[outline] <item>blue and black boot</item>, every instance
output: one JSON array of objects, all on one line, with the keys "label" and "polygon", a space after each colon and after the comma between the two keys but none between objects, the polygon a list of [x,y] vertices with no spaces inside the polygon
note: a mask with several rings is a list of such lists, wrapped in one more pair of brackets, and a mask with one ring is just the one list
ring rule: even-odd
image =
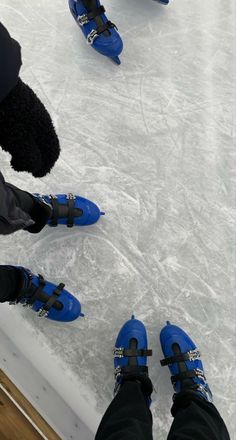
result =
[{"label": "blue and black boot", "polygon": [[154,0],[164,5],[168,5],[170,1],[171,0]]},{"label": "blue and black boot", "polygon": [[101,212],[97,205],[89,200],[73,194],[42,195],[38,194],[32,194],[34,205],[30,213],[31,217],[35,222],[35,224],[26,229],[30,232],[35,233],[40,231],[46,224],[53,227],[60,225],[64,225],[70,228],[74,226],[84,226],[91,225],[97,222],[102,214],[103,216],[105,212]]},{"label": "blue and black boot", "polygon": [[92,46],[99,53],[112,59],[115,63],[120,64],[119,56],[123,48],[123,43],[116,27],[112,22],[108,20],[105,14],[105,8],[100,4],[99,0],[69,0],[69,8],[75,20],[80,27],[86,39],[88,44]]},{"label": "blue and black boot", "polygon": [[15,304],[19,303],[30,308],[37,313],[38,316],[57,321],[68,322],[73,321],[79,317],[84,316],[81,312],[81,306],[79,301],[70,293],[64,289],[65,285],[61,283],[58,285],[45,280],[42,275],[34,275],[29,269],[19,266],[0,266],[0,277],[2,286],[7,288],[8,294],[9,296],[2,297],[1,302],[7,301],[7,298],[10,304]]},{"label": "blue and black boot", "polygon": [[138,320],[133,315],[130,320],[125,323],[119,333],[115,344],[114,353],[113,351],[114,357],[115,376],[116,384],[115,382],[114,396],[118,393],[125,381],[134,381],[141,384],[141,388],[149,406],[151,402],[151,394],[153,390],[152,383],[148,375],[147,356],[152,356],[152,350],[148,350],[147,335],[144,324]]},{"label": "blue and black boot", "polygon": [[171,324],[168,320],[166,325],[162,330],[160,334],[160,340],[163,353],[165,357],[161,362],[162,367],[168,365],[171,375],[171,379],[175,392],[173,399],[174,401],[178,394],[183,392],[191,393],[195,393],[207,401],[212,402],[212,394],[207,382],[206,379],[202,363],[200,359],[200,353],[196,346],[189,336],[179,327]]}]

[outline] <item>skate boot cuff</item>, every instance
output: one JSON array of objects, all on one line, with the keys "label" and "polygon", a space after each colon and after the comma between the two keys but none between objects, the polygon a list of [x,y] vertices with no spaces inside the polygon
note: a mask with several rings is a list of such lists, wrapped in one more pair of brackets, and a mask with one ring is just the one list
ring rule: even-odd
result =
[{"label": "skate boot cuff", "polygon": [[[178,400],[180,395],[184,394],[185,395],[190,396],[190,400],[192,400],[192,395],[195,395],[209,402],[212,402],[212,394],[209,388],[203,369],[197,368],[196,367],[191,369],[186,369],[183,371],[179,371],[178,373],[171,376],[171,381],[174,388],[176,391],[176,386],[179,381],[181,384],[181,390],[173,395],[173,401]],[[199,350],[196,348],[185,352],[176,354],[172,356],[164,358],[160,362],[162,366],[168,366],[176,363],[179,364],[183,362],[193,362],[199,360],[201,355]]]},{"label": "skate boot cuff", "polygon": [[[206,399],[210,401],[212,397],[208,391],[208,388],[203,385],[207,384],[205,375],[203,370],[198,368],[194,368],[194,369],[183,371],[171,376],[171,381],[174,388],[176,384],[179,380],[182,384],[182,388],[181,392],[186,390],[198,392],[204,395]],[[201,354],[200,354],[199,350],[195,349],[184,353],[180,353],[170,357],[165,358],[160,361],[161,366],[171,365],[171,364],[189,361],[194,361],[200,358]],[[189,379],[194,379],[195,378],[200,379],[203,383],[192,383],[192,385],[189,385]],[[184,385],[188,383],[188,385]]]},{"label": "skate boot cuff", "polygon": [[32,225],[24,229],[31,233],[39,233],[44,227],[46,225],[52,214],[52,207],[44,201],[37,198],[37,199],[32,195],[30,194],[34,202],[34,205],[30,214],[30,215],[32,219],[35,223]]},{"label": "skate boot cuff", "polygon": [[[91,9],[91,5],[85,1],[84,0],[84,5],[87,10],[88,8],[88,12],[78,16],[76,19],[78,23],[81,27],[87,24],[91,21],[95,20],[101,16],[106,12],[104,6],[102,5],[98,6],[94,5]],[[103,33],[109,32],[109,29],[113,28],[117,29],[116,25],[109,20],[105,21],[107,22],[101,23],[87,35],[87,42],[92,45],[94,41],[97,37]]]},{"label": "skate boot cuff", "polygon": [[51,296],[48,295],[43,291],[46,285],[46,282],[41,274],[38,275],[39,279],[39,286],[37,287],[33,285],[32,280],[32,275],[28,273],[28,284],[26,288],[25,276],[24,278],[23,285],[19,293],[15,302],[13,303],[18,303],[24,301],[24,306],[32,307],[36,301],[40,300],[43,304],[38,313],[38,317],[46,317],[49,311],[52,307],[58,310],[62,310],[63,306],[58,300],[65,286],[62,282],[55,288]]}]

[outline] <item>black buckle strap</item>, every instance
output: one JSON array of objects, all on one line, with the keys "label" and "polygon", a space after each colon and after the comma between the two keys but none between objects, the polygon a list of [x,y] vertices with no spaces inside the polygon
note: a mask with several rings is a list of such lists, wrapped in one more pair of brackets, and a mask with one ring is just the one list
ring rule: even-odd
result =
[{"label": "black buckle strap", "polygon": [[74,204],[75,197],[71,193],[67,195],[67,205],[63,205],[59,204],[56,196],[50,195],[50,199],[52,206],[53,210],[51,219],[50,220],[50,226],[54,227],[58,225],[58,219],[62,216],[62,212],[61,211],[63,207],[67,206],[68,210],[68,211],[65,216],[66,218],[67,216],[67,227],[73,227],[74,225],[74,216],[75,218],[74,211],[75,207]]},{"label": "black buckle strap", "polygon": [[[40,295],[44,288],[46,284],[46,283],[42,275],[38,274],[39,278],[39,285],[38,287],[35,291],[33,295],[27,300],[26,305],[31,306],[33,305],[35,301],[37,301],[40,297]],[[29,296],[29,291],[28,294]]]},{"label": "black buckle strap", "polygon": [[195,349],[196,350],[191,350],[188,352],[182,353],[169,357],[166,358],[160,361],[161,365],[164,366],[185,361],[192,361],[196,360],[200,358],[200,354],[199,350]]},{"label": "black buckle strap", "polygon": [[53,209],[50,225],[50,226],[54,227],[58,225],[59,211],[59,205],[56,197],[52,195],[50,195],[50,198]]},{"label": "black buckle strap", "polygon": [[140,356],[138,357],[152,356],[152,350],[146,349],[128,349],[121,347],[119,348],[115,348],[113,352],[115,358],[116,357],[120,358],[127,357],[135,357]]},{"label": "black buckle strap", "polygon": [[95,8],[88,12],[78,16],[77,19],[78,22],[80,26],[83,26],[89,23],[89,22],[97,17],[98,17],[104,13],[105,13],[105,8],[102,6],[98,7],[100,8]]},{"label": "black buckle strap", "polygon": [[146,349],[124,349],[123,356],[126,357],[131,357],[138,356],[143,357],[148,356],[152,356],[152,350]]},{"label": "black buckle strap", "polygon": [[185,379],[191,378],[198,377],[205,381],[206,381],[206,379],[203,371],[199,369],[193,369],[195,370],[185,371],[184,372],[171,376],[171,381],[174,385],[177,381],[182,381]]},{"label": "black buckle strap", "polygon": [[53,292],[53,293],[45,304],[39,311],[39,316],[41,317],[46,315],[58,299],[61,293],[65,286],[65,284],[61,283],[60,283]]},{"label": "black buckle strap", "polygon": [[108,21],[102,25],[98,26],[97,28],[92,30],[87,36],[87,40],[88,44],[92,45],[97,37],[104,32],[108,31],[111,28],[115,28],[117,31],[117,29],[116,25],[109,21]]},{"label": "black buckle strap", "polygon": [[72,193],[68,194],[67,199],[68,212],[67,227],[73,227],[74,225],[74,197]]},{"label": "black buckle strap", "polygon": [[108,30],[111,28],[113,28],[117,29],[116,25],[110,21],[108,20],[107,22],[102,25],[98,26],[96,30],[96,33],[99,35]]},{"label": "black buckle strap", "polygon": [[127,365],[120,367],[120,366],[115,369],[115,375],[120,374],[125,374],[142,373],[148,373],[148,368],[147,366],[131,365]]},{"label": "black buckle strap", "polygon": [[100,7],[93,9],[89,12],[86,14],[88,19],[88,20],[92,20],[97,17],[103,14],[104,12],[105,14],[105,10],[104,6],[101,5]]}]

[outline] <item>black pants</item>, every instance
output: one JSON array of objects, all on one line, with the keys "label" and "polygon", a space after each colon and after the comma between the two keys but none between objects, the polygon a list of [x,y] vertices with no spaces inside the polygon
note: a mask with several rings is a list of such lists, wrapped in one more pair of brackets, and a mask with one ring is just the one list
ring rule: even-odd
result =
[{"label": "black pants", "polygon": [[27,210],[22,207],[18,197],[16,195],[16,188],[6,182],[5,181],[3,176],[0,171],[0,234],[10,234],[18,230],[26,228],[34,224],[34,222],[27,211]]},{"label": "black pants", "polygon": [[[101,422],[96,435],[95,440],[152,440],[152,416],[142,392],[139,384],[135,382],[126,382],[109,406]],[[199,397],[194,393],[187,393],[177,396],[174,404],[172,408],[172,414],[174,418],[167,440],[229,440],[229,435],[226,427],[220,415],[214,405]]]}]

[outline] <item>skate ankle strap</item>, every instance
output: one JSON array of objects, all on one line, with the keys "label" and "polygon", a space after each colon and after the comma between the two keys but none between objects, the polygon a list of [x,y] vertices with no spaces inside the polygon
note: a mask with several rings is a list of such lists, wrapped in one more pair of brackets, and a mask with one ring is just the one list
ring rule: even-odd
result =
[{"label": "skate ankle strap", "polygon": [[128,349],[121,347],[117,348],[116,346],[113,351],[113,354],[115,358],[132,357],[139,357],[152,356],[152,350],[146,349]]},{"label": "skate ankle strap", "polygon": [[67,227],[73,227],[74,223],[74,198],[73,194],[69,193],[67,197],[68,212],[67,223]]},{"label": "skate ankle strap", "polygon": [[199,350],[195,349],[184,353],[180,353],[180,354],[174,356],[168,357],[160,361],[162,367],[163,366],[169,365],[171,364],[186,361],[194,361],[200,358],[201,355]]},{"label": "skate ankle strap", "polygon": [[148,374],[148,368],[147,366],[131,365],[128,365],[124,366],[119,366],[115,368],[115,376],[117,376],[119,374],[125,375],[128,374],[133,374],[144,373]]},{"label": "skate ankle strap", "polygon": [[80,26],[84,26],[85,24],[89,23],[89,21],[93,20],[97,17],[105,13],[105,9],[102,5],[99,7],[97,7],[93,9],[87,13],[81,15],[77,17],[77,20]]},{"label": "skate ankle strap", "polygon": [[50,198],[53,209],[53,211],[51,219],[50,225],[54,227],[58,225],[59,211],[59,205],[56,196],[50,195]]},{"label": "skate ankle strap", "polygon": [[[66,196],[67,200],[67,204],[66,205],[59,203],[57,197],[53,195],[50,195],[50,198],[51,204],[53,208],[52,216],[50,220],[50,226],[55,227],[58,225],[58,220],[61,218],[67,218],[67,227],[73,227],[74,225],[74,218],[78,216],[83,214],[83,211],[79,208],[75,208],[75,204],[76,197],[71,193],[70,193]],[[75,213],[75,209],[76,209],[77,213]]]},{"label": "skate ankle strap", "polygon": [[60,297],[61,293],[65,286],[65,284],[61,283],[60,283],[53,292],[53,293],[49,298],[48,300],[44,305],[38,312],[38,316],[41,317],[45,317],[47,316],[49,311],[58,299]]},{"label": "skate ankle strap", "polygon": [[176,384],[177,381],[182,381],[186,379],[190,379],[196,377],[203,380],[205,382],[206,382],[206,378],[203,371],[199,369],[196,369],[188,371],[188,370],[178,374],[171,376],[171,380],[172,384]]},{"label": "skate ankle strap", "polygon": [[[46,284],[46,283],[42,275],[38,274],[39,280],[39,285],[37,289],[36,287],[36,291],[32,285],[30,286],[30,290],[34,291],[33,295],[27,300],[27,305],[32,306],[36,300],[38,300],[40,297]],[[29,291],[28,296],[30,293],[30,291]]]},{"label": "skate ankle strap", "polygon": [[116,25],[110,21],[108,20],[107,22],[100,26],[98,26],[96,30],[98,34],[99,35],[108,30],[111,28],[115,28],[117,29]]},{"label": "skate ankle strap", "polygon": [[[24,305],[30,307],[32,307],[36,301],[41,301],[41,302],[45,301],[44,305],[43,305],[38,312],[38,317],[46,317],[49,311],[53,306],[57,308],[61,306],[61,304],[57,302],[65,286],[62,282],[55,288],[51,296],[45,293],[43,290],[46,285],[46,281],[44,280],[43,276],[39,274],[39,286],[35,288],[32,284],[27,291],[27,299]],[[21,295],[18,299],[19,300],[26,297],[24,290]],[[32,296],[31,294],[32,291]]]},{"label": "skate ankle strap", "polygon": [[99,26],[95,29],[94,29],[88,34],[87,39],[88,44],[92,45],[94,41],[98,36],[112,28],[115,28],[117,31],[117,28],[115,24],[110,21],[108,21],[102,25]]}]

